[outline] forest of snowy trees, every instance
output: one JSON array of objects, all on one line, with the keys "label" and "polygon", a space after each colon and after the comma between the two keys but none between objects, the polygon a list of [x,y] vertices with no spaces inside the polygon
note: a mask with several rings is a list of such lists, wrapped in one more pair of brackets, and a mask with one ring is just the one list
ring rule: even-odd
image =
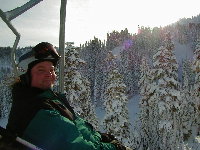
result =
[{"label": "forest of snowy trees", "polygon": [[[143,150],[182,150],[197,149],[198,143],[196,138],[199,134],[200,124],[200,61],[200,16],[182,20],[165,27],[156,27],[152,29],[148,27],[142,27],[138,26],[138,34],[133,34],[129,33],[128,29],[107,33],[107,39],[102,41],[95,37],[79,47],[74,47],[73,44],[67,44],[65,52],[65,93],[71,105],[75,108],[75,112],[80,114],[84,118],[88,120],[96,129],[102,129],[113,134],[126,145],[134,149]],[[12,69],[10,59],[11,47],[0,47],[1,52],[0,59],[1,68],[0,69],[0,118],[7,117],[12,102],[10,92],[12,77]],[[175,41],[183,45],[186,44],[193,50],[194,56],[193,60],[187,59],[178,62],[175,56]],[[130,122],[127,105],[129,99],[136,94],[140,94],[138,118],[136,123]],[[98,106],[105,110],[105,115],[101,123],[94,111]],[[20,56],[31,48],[31,46],[24,48],[18,48],[16,56]]]}]

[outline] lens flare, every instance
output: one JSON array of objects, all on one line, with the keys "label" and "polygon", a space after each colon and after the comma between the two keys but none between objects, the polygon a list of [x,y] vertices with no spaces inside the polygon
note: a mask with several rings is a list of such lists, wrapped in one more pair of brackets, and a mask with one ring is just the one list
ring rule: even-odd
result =
[{"label": "lens flare", "polygon": [[129,40],[125,40],[123,43],[123,46],[125,50],[130,48],[133,44],[133,40],[127,39]]}]

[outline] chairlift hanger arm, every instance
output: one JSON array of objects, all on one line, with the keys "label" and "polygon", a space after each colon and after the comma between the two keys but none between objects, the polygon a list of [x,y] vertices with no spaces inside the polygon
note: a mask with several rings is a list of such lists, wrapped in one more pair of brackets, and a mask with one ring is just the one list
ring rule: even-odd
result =
[{"label": "chairlift hanger arm", "polygon": [[20,36],[20,35],[11,23],[7,18],[4,12],[0,9],[0,15],[2,19],[12,31],[16,36]]},{"label": "chairlift hanger arm", "polygon": [[30,0],[30,1],[21,6],[9,11],[5,12],[6,19],[10,21],[17,17],[23,13],[37,4],[43,0]]}]

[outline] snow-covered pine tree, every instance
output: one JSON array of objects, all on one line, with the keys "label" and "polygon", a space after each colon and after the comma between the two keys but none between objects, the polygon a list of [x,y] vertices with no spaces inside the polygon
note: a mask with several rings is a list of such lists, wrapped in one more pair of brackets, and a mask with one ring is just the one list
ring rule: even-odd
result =
[{"label": "snow-covered pine tree", "polygon": [[[195,98],[192,91],[194,89],[190,89],[189,86],[187,77],[189,76],[185,75],[184,76],[184,81],[183,88],[181,92],[182,103],[181,106],[181,113],[180,111],[181,116],[183,131],[184,146],[183,149],[186,150],[198,150],[200,147],[199,143],[196,137],[197,137],[197,131],[198,129],[197,122],[196,122],[199,116],[198,116]],[[185,74],[186,74],[185,70],[184,73]]]},{"label": "snow-covered pine tree", "polygon": [[180,116],[179,112],[180,108],[180,97],[179,84],[177,79],[178,75],[177,72],[178,66],[173,49],[174,49],[174,45],[171,39],[171,37],[170,33],[166,33],[168,34],[165,34],[165,38],[164,45],[160,47],[157,53],[153,56],[154,60],[154,66],[156,70],[156,77],[158,88],[157,87],[156,92],[158,95],[158,114],[159,118],[158,131],[160,144],[158,149],[167,150],[176,150],[179,148],[181,141],[182,143],[182,138],[180,124]]},{"label": "snow-covered pine tree", "polygon": [[148,148],[155,147],[152,145],[154,145],[152,140],[156,140],[156,136],[155,134],[156,132],[154,126],[154,121],[153,121],[155,118],[154,112],[155,104],[155,90],[156,88],[155,83],[152,82],[152,75],[149,64],[148,63],[146,57],[143,56],[141,65],[140,70],[141,68],[140,75],[140,79],[138,85],[139,83],[140,89],[140,94],[141,96],[139,104],[140,110],[139,116],[140,126],[140,131],[142,143],[143,150],[147,150]]},{"label": "snow-covered pine tree", "polygon": [[139,89],[138,84],[140,73],[139,75],[140,70],[140,66],[142,57],[141,58],[140,54],[132,51],[129,54],[129,56],[128,61],[127,59],[129,66],[128,64],[129,68],[128,70],[129,72],[129,79],[130,85],[129,90],[130,88],[130,93],[134,94],[133,95],[138,93]]},{"label": "snow-covered pine tree", "polygon": [[98,123],[94,108],[94,107],[92,104],[90,97],[91,93],[90,92],[90,85],[88,80],[81,75],[77,68],[80,65],[85,63],[86,62],[79,58],[79,54],[76,48],[72,45],[67,45],[65,52],[65,85],[65,91],[69,101],[74,108],[75,112],[87,120],[97,129],[98,127]]},{"label": "snow-covered pine tree", "polygon": [[110,66],[107,83],[108,82],[107,87],[105,93],[105,99],[104,104],[106,113],[103,120],[103,126],[106,131],[106,132],[111,133],[116,136],[118,140],[122,141],[126,146],[130,146],[131,148],[131,138],[130,125],[128,111],[127,104],[128,100],[126,95],[125,94],[125,89],[126,87],[122,80],[123,80],[121,75],[118,71],[118,70],[114,61],[114,55],[110,51],[108,54],[107,60],[111,62],[110,64],[113,64]]},{"label": "snow-covered pine tree", "polygon": [[192,137],[194,139],[196,138],[193,136],[193,127],[195,124],[196,117],[193,117],[197,115],[196,113],[195,100],[192,96],[193,96],[191,90],[189,86],[189,82],[188,75],[186,72],[186,70],[183,70],[183,86],[181,92],[181,100],[182,102],[180,106],[180,113],[182,125],[183,131],[183,139],[186,143],[189,139],[191,141]]},{"label": "snow-covered pine tree", "polygon": [[159,132],[159,123],[160,117],[158,111],[159,111],[158,106],[159,97],[157,91],[158,87],[156,77],[156,70],[152,68],[150,72],[151,82],[150,87],[151,85],[151,89],[149,91],[149,97],[148,101],[149,107],[149,119],[150,121],[148,125],[149,127],[149,138],[148,145],[150,150],[156,150],[160,149],[159,147],[160,143]]},{"label": "snow-covered pine tree", "polygon": [[183,61],[182,66],[182,71],[183,69],[182,73],[183,71],[182,75],[183,79],[182,77],[183,83],[182,81],[183,84],[182,85],[183,87],[184,81],[184,75],[186,75],[188,79],[188,85],[190,89],[194,84],[195,74],[194,70],[193,72],[193,68],[192,65],[193,67],[193,62],[191,60],[187,60],[187,59]]},{"label": "snow-covered pine tree", "polygon": [[80,54],[80,58],[81,58],[87,62],[87,64],[83,66],[81,66],[81,71],[84,75],[88,79],[90,83],[91,93],[91,99],[94,104],[95,105],[102,106],[103,100],[102,100],[104,88],[103,81],[105,77],[103,70],[103,61],[106,57],[107,54],[105,45],[105,41],[103,42],[97,38],[94,37],[94,39],[89,41],[85,45],[81,46]]},{"label": "snow-covered pine tree", "polygon": [[9,87],[6,86],[2,84],[0,86],[1,89],[0,94],[1,95],[0,98],[0,118],[4,118],[8,116],[10,110],[11,100],[11,89],[10,91]]},{"label": "snow-covered pine tree", "polygon": [[3,118],[8,117],[10,110],[12,101],[11,90],[11,86],[13,83],[14,79],[12,74],[7,74],[7,76],[8,77],[4,78],[0,84],[0,90],[1,88],[0,93],[0,118]]},{"label": "snow-covered pine tree", "polygon": [[194,88],[193,93],[193,97],[195,102],[196,110],[196,116],[195,114],[196,122],[195,120],[196,128],[196,133],[194,130],[194,134],[197,134],[197,132],[200,132],[199,129],[200,131],[200,117],[199,119],[200,113],[200,39],[199,39],[196,46],[194,54],[194,58],[193,69],[195,72],[196,73],[195,78]]},{"label": "snow-covered pine tree", "polygon": [[197,73],[200,72],[200,60],[199,62],[200,58],[200,39],[198,39],[197,42],[195,49],[194,56],[193,70]]},{"label": "snow-covered pine tree", "polygon": [[141,57],[139,53],[135,52],[134,50],[128,49],[123,49],[120,53],[120,62],[118,66],[120,72],[124,77],[124,83],[125,83],[127,88],[126,88],[128,96],[130,97],[137,93],[139,88],[138,86],[140,65],[141,61]]},{"label": "snow-covered pine tree", "polygon": [[132,84],[131,83],[133,82],[130,82],[131,76],[131,69],[129,65],[128,66],[128,61],[129,57],[128,59],[130,52],[129,54],[129,50],[125,50],[125,49],[121,51],[120,52],[120,58],[121,56],[120,64],[121,62],[119,70],[121,74],[122,74],[124,78],[124,82],[127,88],[126,88],[128,96],[132,94],[131,89]]}]

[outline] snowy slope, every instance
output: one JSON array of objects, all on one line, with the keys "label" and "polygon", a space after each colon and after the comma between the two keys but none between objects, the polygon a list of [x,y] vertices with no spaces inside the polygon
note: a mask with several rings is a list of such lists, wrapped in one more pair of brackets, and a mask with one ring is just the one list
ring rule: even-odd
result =
[{"label": "snowy slope", "polygon": [[175,55],[178,62],[182,62],[180,61],[187,59],[192,60],[193,58],[193,51],[189,45],[190,44],[180,44],[179,42],[175,41],[174,40],[175,50],[174,48],[175,52]]},{"label": "snowy slope", "polygon": [[128,106],[130,121],[132,125],[133,125],[137,119],[137,115],[139,111],[139,100],[140,96],[139,95],[135,95],[130,99],[129,100]]},{"label": "snowy slope", "polygon": [[[130,100],[129,98],[128,106],[129,116],[130,122],[132,126],[134,125],[136,120],[137,120],[137,115],[139,111],[139,104],[138,106],[139,102],[139,98],[140,96],[138,95],[133,96]],[[104,111],[101,107],[97,107],[99,108],[96,108],[96,113],[98,118],[101,124],[101,120],[102,121],[105,114],[105,109]],[[100,128],[101,130],[103,129],[101,128]]]},{"label": "snowy slope", "polygon": [[123,49],[124,51],[124,46],[117,46],[119,47],[115,47],[112,51],[113,55],[116,55],[119,60],[120,57],[120,53]]}]

